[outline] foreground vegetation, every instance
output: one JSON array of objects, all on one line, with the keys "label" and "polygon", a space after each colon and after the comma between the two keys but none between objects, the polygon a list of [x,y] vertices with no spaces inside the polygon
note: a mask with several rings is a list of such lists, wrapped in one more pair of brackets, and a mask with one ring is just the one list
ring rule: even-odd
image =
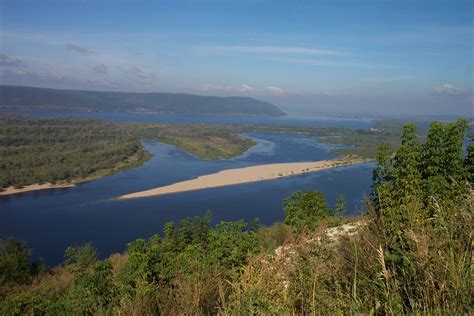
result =
[{"label": "foreground vegetation", "polygon": [[[335,210],[331,210],[320,192],[296,192],[284,201],[285,221],[266,228],[255,222],[249,225],[243,222],[222,222],[211,228],[211,215],[165,224],[163,236],[154,236],[128,243],[126,253],[113,255],[100,261],[91,244],[66,249],[64,265],[47,270],[39,262],[30,263],[28,250],[23,243],[12,239],[3,240],[0,245],[0,313],[5,315],[28,314],[122,314],[140,315],[163,314],[375,314],[471,314],[473,310],[472,281],[473,205],[471,188],[474,180],[474,145],[469,146],[466,158],[461,150],[467,122],[460,120],[449,125],[434,122],[423,145],[419,143],[412,123],[402,129],[400,147],[393,156],[383,144],[377,152],[377,162],[373,175],[373,192],[367,200],[367,215],[342,220],[340,216],[345,210],[343,196],[338,198]],[[345,221],[353,221],[356,231],[333,233]]]}]

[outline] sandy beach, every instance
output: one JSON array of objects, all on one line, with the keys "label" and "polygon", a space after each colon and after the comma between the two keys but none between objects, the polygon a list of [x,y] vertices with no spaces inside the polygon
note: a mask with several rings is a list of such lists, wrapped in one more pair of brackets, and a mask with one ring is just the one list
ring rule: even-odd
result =
[{"label": "sandy beach", "polygon": [[46,183],[42,184],[34,184],[25,186],[21,188],[16,188],[12,186],[9,187],[0,192],[0,196],[9,195],[33,191],[51,189],[65,188],[72,187],[75,185],[73,184],[67,184],[69,183],[61,184],[57,184]]},{"label": "sandy beach", "polygon": [[197,178],[168,185],[148,190],[120,196],[118,199],[131,199],[168,194],[182,192],[240,184],[276,179],[305,173],[314,172],[337,167],[366,162],[369,161],[364,159],[346,158],[339,158],[337,159],[312,162],[280,163],[252,166],[250,167],[224,170],[217,173],[201,176]]}]

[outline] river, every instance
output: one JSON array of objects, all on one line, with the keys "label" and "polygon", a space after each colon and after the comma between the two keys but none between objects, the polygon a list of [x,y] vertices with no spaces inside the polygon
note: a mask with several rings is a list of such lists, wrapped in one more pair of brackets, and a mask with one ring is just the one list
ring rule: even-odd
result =
[{"label": "river", "polygon": [[280,162],[318,161],[337,157],[330,150],[334,145],[317,143],[312,136],[274,133],[248,133],[247,136],[254,138],[258,144],[239,157],[227,160],[203,160],[173,146],[157,142],[145,141],[144,145],[154,156],[141,167],[131,169],[70,188],[32,192],[9,196],[0,197],[0,239],[10,235],[23,240],[31,247],[35,258],[41,257],[48,266],[62,263],[64,251],[69,245],[76,245],[89,241],[93,243],[102,258],[125,249],[126,243],[142,237],[146,238],[155,233],[161,233],[163,224],[169,221],[178,221],[183,217],[203,215],[207,210],[213,211],[213,222],[237,220],[243,219],[247,221],[259,218],[262,224],[269,225],[283,219],[282,200],[293,192],[299,190],[318,190],[324,193],[330,205],[333,206],[338,195],[345,194],[350,211],[354,214],[363,210],[363,197],[370,192],[372,163],[333,169],[274,180],[189,192],[122,201],[115,200],[117,196],[186,180],[225,169]]}]

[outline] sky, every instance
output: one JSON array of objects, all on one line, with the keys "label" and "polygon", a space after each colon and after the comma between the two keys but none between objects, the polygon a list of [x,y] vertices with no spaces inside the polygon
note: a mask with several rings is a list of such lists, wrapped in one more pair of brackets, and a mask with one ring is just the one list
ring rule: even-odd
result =
[{"label": "sky", "polygon": [[163,1],[119,0],[33,0],[0,0],[0,84],[92,90],[148,92],[172,92],[226,96],[248,96],[271,102],[290,112],[364,114],[425,115],[474,115],[474,76],[473,72],[474,14],[473,1],[361,0],[332,1],[226,0]]}]

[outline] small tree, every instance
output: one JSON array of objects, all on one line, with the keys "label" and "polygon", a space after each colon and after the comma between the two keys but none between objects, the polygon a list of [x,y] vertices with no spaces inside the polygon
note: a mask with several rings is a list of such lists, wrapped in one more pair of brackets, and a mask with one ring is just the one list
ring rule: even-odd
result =
[{"label": "small tree", "polygon": [[341,194],[337,197],[336,201],[335,210],[335,214],[339,216],[343,215],[346,211],[347,213],[346,199],[344,195],[342,194]]},{"label": "small tree", "polygon": [[9,236],[6,240],[0,240],[0,285],[11,283],[21,283],[26,281],[31,275],[29,261],[31,254],[31,250],[27,248],[24,242],[15,239]]},{"label": "small tree", "polygon": [[86,243],[80,246],[71,246],[66,249],[65,254],[66,259],[65,260],[65,265],[72,267],[74,270],[81,271],[89,270],[88,269],[93,267],[97,260],[97,253],[95,249],[91,243]]},{"label": "small tree", "polygon": [[474,136],[471,140],[471,145],[470,143],[467,149],[467,155],[464,161],[464,165],[466,172],[466,177],[471,183],[471,185],[474,185],[474,142]]},{"label": "small tree", "polygon": [[446,128],[445,139],[445,168],[446,176],[449,180],[453,180],[459,182],[465,179],[465,170],[463,164],[464,158],[463,149],[463,145],[465,134],[467,127],[467,121],[464,119],[459,119],[455,122],[449,123]]},{"label": "small tree", "polygon": [[419,142],[416,136],[416,129],[415,125],[411,123],[407,123],[402,127],[401,144],[395,155],[394,164],[394,192],[397,205],[402,205],[407,207],[411,203],[420,203],[422,196],[422,180],[420,170],[421,150]]},{"label": "small tree", "polygon": [[[376,154],[376,164],[373,170],[372,175],[373,184],[372,185],[372,191],[371,196],[372,200],[376,206],[381,206],[380,203],[387,204],[387,192],[391,191],[393,184],[394,172],[393,168],[393,164],[392,160],[390,156],[389,147],[387,143],[382,143],[379,147]],[[384,201],[380,201],[380,196],[384,196]]]},{"label": "small tree", "polygon": [[447,184],[445,173],[446,153],[445,146],[446,128],[441,122],[433,122],[430,128],[426,139],[422,146],[420,169],[423,179],[424,199],[426,204],[428,197],[437,196],[446,188]]},{"label": "small tree", "polygon": [[309,191],[305,192],[296,192],[284,200],[285,223],[287,224],[297,231],[300,231],[306,228],[311,229],[315,229],[318,225],[318,220],[333,215],[331,209],[329,208],[326,200],[321,192],[313,191]]},{"label": "small tree", "polygon": [[247,225],[243,220],[236,222],[221,222],[216,225],[215,229],[211,231],[209,238],[209,254],[213,261],[221,265],[229,268],[242,266],[246,261],[249,253],[255,252],[257,249],[258,242],[253,232],[247,230]]}]

